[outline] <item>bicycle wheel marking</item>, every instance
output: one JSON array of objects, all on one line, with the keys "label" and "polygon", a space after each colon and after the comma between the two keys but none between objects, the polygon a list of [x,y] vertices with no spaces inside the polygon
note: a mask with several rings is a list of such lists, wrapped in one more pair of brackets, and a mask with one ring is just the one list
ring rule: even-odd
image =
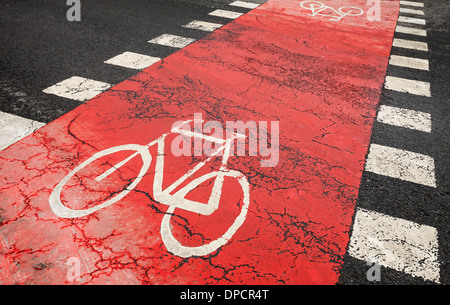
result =
[{"label": "bicycle wheel marking", "polygon": [[[0,153],[2,188],[0,195],[0,252],[0,283],[69,283],[67,262],[72,258],[80,259],[81,283],[216,284],[331,284],[336,282],[348,242],[348,237],[377,103],[384,78],[397,16],[398,2],[384,1],[382,20],[377,23],[368,22],[365,16],[347,16],[338,22],[325,18],[313,18],[296,1],[271,0],[214,32],[74,110]],[[220,158],[174,156],[158,149],[158,139],[172,129],[172,122],[190,120],[194,113],[202,113],[205,120],[230,121],[279,121],[280,139],[279,164],[275,167],[262,168],[259,157],[230,157],[224,172]],[[97,186],[106,185],[117,177],[123,177],[121,188],[102,197],[109,205],[92,207],[65,204],[85,200],[82,193],[74,193],[73,183],[88,188],[84,177]],[[364,7],[365,0],[347,0],[341,6]],[[145,164],[144,169],[136,168],[127,176],[132,164]],[[183,210],[183,203],[201,203]],[[77,175],[77,169],[85,170],[87,175]],[[114,153],[119,147],[128,151]],[[331,7],[330,1],[320,1]]]},{"label": "bicycle wheel marking", "polygon": [[[152,159],[145,146],[130,144],[111,148],[95,154],[90,158],[78,166],[59,182],[50,195],[49,200],[50,208],[57,216],[65,218],[76,218],[86,216],[98,211],[115,203],[127,195],[140,181],[149,167]],[[135,151],[139,154],[143,161],[142,167],[136,179],[127,187],[121,192],[103,203],[92,208],[81,210],[77,210],[66,207],[61,200],[61,193],[65,184],[78,172],[91,163],[99,158],[122,150],[126,150]]]},{"label": "bicycle wheel marking", "polygon": [[[161,228],[161,233],[162,239],[168,251],[180,257],[203,256],[211,254],[229,241],[244,222],[246,217],[250,201],[249,186],[248,182],[245,178],[242,173],[234,171],[229,171],[224,175],[227,176],[237,178],[239,179],[239,183],[242,188],[244,197],[243,200],[244,204],[238,216],[228,230],[219,238],[207,244],[195,247],[187,247],[182,245],[177,239],[173,237],[173,234],[170,228],[170,224],[171,214],[175,211],[175,207],[171,206],[168,210],[163,218]],[[218,175],[219,172],[215,173],[211,173],[211,176]]]}]

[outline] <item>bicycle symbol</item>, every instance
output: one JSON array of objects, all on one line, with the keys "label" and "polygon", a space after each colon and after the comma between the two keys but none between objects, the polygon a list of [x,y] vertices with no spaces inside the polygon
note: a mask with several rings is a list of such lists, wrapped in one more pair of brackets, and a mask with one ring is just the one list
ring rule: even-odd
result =
[{"label": "bicycle symbol", "polygon": [[[168,206],[161,223],[160,233],[164,244],[169,252],[181,257],[202,256],[209,254],[220,248],[228,242],[245,221],[250,200],[250,188],[248,180],[241,172],[227,168],[228,161],[234,140],[238,138],[245,138],[245,136],[234,132],[231,137],[225,140],[201,133],[180,128],[185,124],[189,124],[195,120],[186,120],[170,129],[172,130],[146,145],[130,144],[115,146],[96,153],[75,168],[60,181],[53,190],[49,198],[50,209],[58,216],[64,218],[76,218],[86,216],[114,204],[123,198],[137,186],[149,169],[152,162],[152,158],[149,148],[156,145],[157,151],[153,189],[153,194],[155,201]],[[135,151],[134,153],[95,178],[98,183],[134,158],[138,156],[142,159],[142,166],[136,178],[122,191],[104,202],[93,207],[81,210],[68,208],[61,200],[61,194],[68,181],[84,168],[98,159],[121,151]],[[218,238],[206,244],[192,247],[182,245],[173,235],[170,222],[172,216],[176,208],[204,215],[211,215],[219,206],[225,177],[236,179],[242,189],[243,197],[239,214],[225,233]],[[196,137],[216,144],[216,150],[205,160],[197,164],[180,178],[166,188],[162,188],[164,174],[165,138],[171,133],[180,134],[187,137]],[[206,204],[198,201],[186,199],[186,195],[202,183],[214,178],[211,194]],[[214,157],[222,155],[220,170],[210,172],[194,179],[191,177]],[[173,194],[171,194],[174,190],[190,178],[193,180]]]},{"label": "bicycle symbol", "polygon": [[[331,21],[338,21],[347,16],[360,16],[365,12],[361,8],[357,7],[348,6],[344,6],[337,9],[337,10],[318,1],[304,1],[299,4],[304,9],[308,9],[313,13],[309,16],[324,16],[328,17]],[[331,11],[333,14],[325,14],[324,11]]]}]

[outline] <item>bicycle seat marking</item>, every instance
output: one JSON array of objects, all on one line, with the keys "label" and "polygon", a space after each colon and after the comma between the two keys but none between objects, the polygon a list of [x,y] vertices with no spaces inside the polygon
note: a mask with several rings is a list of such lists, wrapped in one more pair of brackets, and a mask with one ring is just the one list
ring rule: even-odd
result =
[{"label": "bicycle seat marking", "polygon": [[[59,182],[53,190],[49,198],[50,209],[58,216],[64,218],[77,218],[86,216],[108,207],[119,201],[134,189],[148,172],[153,160],[149,147],[157,146],[157,152],[153,185],[153,197],[156,202],[169,206],[162,219],[160,231],[162,240],[167,250],[173,254],[181,257],[202,256],[207,255],[217,250],[228,242],[245,221],[250,201],[250,185],[245,175],[239,171],[227,169],[228,161],[234,140],[238,138],[245,138],[244,134],[235,134],[226,140],[212,137],[198,132],[187,131],[181,128],[185,124],[189,124],[194,120],[189,120],[172,127],[171,131],[145,145],[133,144],[120,145],[103,150],[96,153],[76,167]],[[142,162],[141,169],[133,181],[123,190],[114,194],[105,201],[93,207],[82,209],[72,209],[62,202],[62,194],[64,186],[84,168],[99,159],[116,153],[126,151],[135,152],[96,177],[95,181],[100,182],[136,157],[141,158]],[[223,194],[222,190],[226,177],[236,180],[242,191],[241,205],[239,214],[223,235],[208,243],[197,246],[185,246],[175,238],[170,221],[176,209],[180,209],[202,215],[210,215],[219,208],[219,202]],[[188,137],[199,138],[216,144],[216,149],[206,160],[199,162],[191,169],[182,176],[165,188],[163,188],[165,155],[165,139],[171,133],[179,134]],[[206,203],[186,198],[187,194],[209,179],[213,181],[211,194]],[[192,176],[214,158],[221,158],[221,164],[219,170],[210,172],[195,178]]]},{"label": "bicycle seat marking", "polygon": [[326,5],[324,3],[317,1],[304,1],[299,4],[304,9],[310,10],[311,12],[310,16],[323,16],[327,18],[332,21],[339,21],[343,18],[349,16],[353,16],[353,17],[362,15],[365,12],[361,8],[357,7],[347,6],[343,6],[337,9]]}]

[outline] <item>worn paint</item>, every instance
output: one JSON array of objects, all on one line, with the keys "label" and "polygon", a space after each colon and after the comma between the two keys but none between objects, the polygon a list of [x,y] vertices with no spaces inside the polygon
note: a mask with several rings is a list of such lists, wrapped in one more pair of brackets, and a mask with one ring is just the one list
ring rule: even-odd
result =
[{"label": "worn paint", "polygon": [[[103,93],[0,153],[1,208],[0,245],[0,283],[70,283],[67,262],[74,258],[80,259],[80,284],[130,283],[157,284],[336,284],[347,244],[365,158],[387,65],[399,6],[397,1],[384,1],[381,22],[369,22],[364,14],[336,21],[310,15],[294,1],[272,0],[228,24]],[[230,121],[279,121],[279,163],[274,167],[261,167],[262,156],[229,157],[227,168],[232,173],[242,173],[249,185],[249,202],[245,204],[244,178],[237,180],[223,172],[224,182],[218,208],[210,215],[203,215],[160,203],[153,188],[158,156],[164,155],[153,145],[146,153],[143,147],[169,131],[174,122],[191,119],[194,113],[202,113],[205,120]],[[248,208],[245,219],[232,237],[214,252],[186,257],[172,253],[164,240],[165,228],[170,227],[175,242],[192,247],[197,247],[223,236],[241,214],[243,208]],[[126,194],[112,204],[90,214],[76,218],[59,217],[50,209],[49,198],[61,180],[94,155],[99,157],[70,177],[58,191],[62,203],[74,210],[88,209],[121,194]],[[175,157],[168,151],[165,155],[163,189],[191,170],[204,157]],[[214,184],[205,181],[185,196],[191,200],[206,203],[214,190]],[[134,158],[100,181],[95,180],[101,174],[136,152],[143,158]],[[219,170],[222,166],[219,157],[195,174],[204,175]],[[349,0],[340,2],[366,9],[366,0]],[[117,145],[125,149],[109,154],[98,153]],[[132,191],[125,190],[139,178]],[[168,144],[174,135],[165,138]],[[322,1],[332,7],[332,1]]]}]

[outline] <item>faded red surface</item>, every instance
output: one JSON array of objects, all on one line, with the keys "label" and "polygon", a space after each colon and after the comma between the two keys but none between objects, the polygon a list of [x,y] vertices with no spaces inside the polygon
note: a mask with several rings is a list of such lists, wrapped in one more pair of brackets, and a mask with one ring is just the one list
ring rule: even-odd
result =
[{"label": "faded red surface", "polygon": [[[349,232],[376,109],[385,73],[398,11],[398,1],[382,2],[381,22],[369,22],[366,15],[344,18],[337,22],[322,16],[312,16],[299,6],[299,1],[272,0],[258,8],[109,90],[0,153],[0,271],[0,283],[68,284],[72,283],[95,284],[119,283],[166,284],[278,284],[333,284],[338,280],[339,271],[349,238]],[[144,145],[168,132],[175,121],[193,119],[194,113],[203,113],[203,120],[232,121],[280,121],[280,155],[277,167],[261,167],[262,156],[231,157],[227,168],[244,173],[250,183],[250,202],[245,221],[228,243],[207,256],[181,258],[167,251],[160,234],[161,222],[168,207],[155,200],[152,189],[157,151],[155,147],[150,148],[153,159],[147,174],[133,191],[116,203],[87,216],[71,219],[57,217],[49,207],[49,196],[57,184],[78,165],[97,152],[114,146],[133,143]],[[121,152],[95,161],[68,182],[60,198],[71,209],[83,209],[93,206],[121,191],[135,178],[143,162],[136,158],[102,182],[96,182],[94,178],[131,153]],[[173,234],[183,244],[195,246],[222,235],[234,220],[242,207],[242,191],[235,180],[226,177],[219,209],[210,216],[175,209],[171,222]],[[175,157],[167,150],[163,188],[185,173],[204,157]],[[190,193],[189,198],[206,201],[211,193],[211,183],[205,183]],[[72,258],[80,261],[81,281],[70,282],[71,265],[66,264]],[[362,7],[367,12],[366,1],[340,1],[338,6],[349,5]],[[199,174],[218,169],[220,163],[215,160]]]}]

